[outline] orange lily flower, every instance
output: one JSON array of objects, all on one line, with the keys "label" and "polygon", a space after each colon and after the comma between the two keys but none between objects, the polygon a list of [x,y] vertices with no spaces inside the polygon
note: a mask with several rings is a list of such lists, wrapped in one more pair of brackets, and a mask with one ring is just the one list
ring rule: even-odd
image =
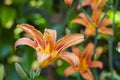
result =
[{"label": "orange lily flower", "polygon": [[84,36],[81,34],[71,34],[64,37],[56,42],[56,31],[54,30],[49,29],[45,29],[44,35],[33,27],[33,26],[26,24],[20,24],[22,25],[18,25],[16,26],[20,28],[24,31],[31,37],[29,38],[22,38],[18,39],[15,43],[15,50],[17,46],[20,45],[27,45],[35,49],[37,54],[37,59],[40,64],[40,67],[43,68],[47,66],[57,59],[59,57],[63,56],[70,60],[72,64],[73,63],[75,64],[79,62],[79,58],[78,61],[76,58],[76,62],[74,59],[73,61],[73,57],[77,57],[76,56],[75,54],[71,54],[65,53],[67,54],[62,53],[63,50],[69,47],[82,42],[84,40]]},{"label": "orange lily flower", "polygon": [[64,0],[65,4],[69,6],[71,6],[73,1],[74,0]]},{"label": "orange lily flower", "polygon": [[[72,22],[72,23],[76,23],[81,24],[86,27],[85,32],[85,34],[87,37],[91,35],[92,36],[94,36],[96,33],[96,29],[94,28],[98,25],[102,15],[102,11],[100,10],[97,9],[93,10],[93,15],[92,13],[91,20],[94,25],[95,25],[94,27],[85,15],[84,13],[80,13],[77,18],[73,19]],[[113,35],[113,30],[109,28],[107,28],[105,27],[112,24],[112,23],[109,19],[105,18],[104,19],[98,27],[98,32],[102,33],[107,34]]]},{"label": "orange lily flower", "polygon": [[81,5],[79,3],[78,8],[79,10],[82,5],[83,7],[86,6],[91,6],[93,10],[94,9],[101,7],[99,8],[101,8],[105,6],[106,0],[82,0]]},{"label": "orange lily flower", "polygon": [[72,48],[73,53],[74,53],[78,56],[80,61],[79,66],[76,67],[72,66],[68,67],[64,72],[64,73],[66,77],[70,75],[75,72],[80,72],[80,73],[85,80],[94,80],[94,78],[89,68],[96,68],[94,67],[102,68],[103,66],[102,62],[98,61],[91,61],[91,60],[93,53],[94,49],[94,45],[91,43],[89,43],[85,49],[83,53],[81,53],[78,47]]}]

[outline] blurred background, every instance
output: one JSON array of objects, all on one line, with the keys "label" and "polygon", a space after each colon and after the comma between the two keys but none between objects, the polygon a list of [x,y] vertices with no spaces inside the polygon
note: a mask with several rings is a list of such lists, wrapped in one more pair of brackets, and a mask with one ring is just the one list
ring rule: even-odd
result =
[{"label": "blurred background", "polygon": [[[74,19],[81,10],[77,10],[76,7],[79,4],[74,0],[74,1],[71,7],[65,5],[64,0],[0,0],[0,62],[4,67],[5,72],[4,79],[5,80],[21,80],[20,76],[18,74],[15,69],[15,62],[19,62],[25,71],[25,72],[29,74],[29,70],[33,67],[35,66],[36,54],[33,48],[26,46],[19,46],[17,50],[15,52],[14,48],[14,44],[17,39],[22,37],[27,34],[25,34],[21,29],[16,28],[17,23],[18,24],[27,23],[33,25],[37,29],[43,33],[45,28],[48,28],[53,29],[57,31],[57,37],[58,39],[70,33],[83,33],[83,32],[85,28],[81,25],[76,24],[72,24],[70,23],[72,19]],[[67,78],[64,75],[64,71],[69,65],[69,64],[59,59],[56,62],[49,66],[44,69],[42,69],[41,74],[36,80],[77,80],[77,78],[79,74],[78,73],[74,74]],[[103,62],[104,66],[105,67],[101,70],[98,69],[98,73],[100,78],[100,80],[110,80],[110,74],[109,61],[108,44],[109,36],[104,34],[99,34],[98,37],[98,43],[97,50],[96,55],[97,53],[97,59]],[[119,5],[116,9],[115,20],[115,25],[114,29],[115,31],[113,43],[113,57],[112,55],[113,62],[114,80],[120,80],[120,7]],[[117,0],[106,0],[106,4],[104,8],[104,9],[109,6],[115,6],[115,1]],[[82,50],[84,49],[84,45],[86,45],[88,41],[93,41],[93,37],[89,37],[91,38],[87,38],[84,42],[79,45]],[[112,20],[113,20],[113,14],[114,12],[111,8],[108,12],[107,17]],[[91,9],[89,6],[85,7],[84,8],[88,14],[91,14]],[[71,51],[71,47],[67,50]],[[120,6],[120,1],[119,4]]]}]

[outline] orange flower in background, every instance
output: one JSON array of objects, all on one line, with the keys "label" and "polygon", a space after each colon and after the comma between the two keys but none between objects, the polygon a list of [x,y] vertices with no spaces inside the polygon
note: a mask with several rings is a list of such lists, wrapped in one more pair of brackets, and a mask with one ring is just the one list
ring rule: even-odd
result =
[{"label": "orange flower in background", "polygon": [[82,5],[83,7],[86,6],[91,6],[93,10],[94,9],[101,7],[99,8],[101,8],[105,6],[106,0],[80,0],[82,1],[80,6],[80,4],[79,3],[78,8],[79,10]]},{"label": "orange flower in background", "polygon": [[98,6],[99,7],[104,7],[106,3],[106,0],[93,0],[93,4],[91,5],[96,5],[92,7]]},{"label": "orange flower in background", "polygon": [[69,6],[71,6],[73,1],[74,0],[64,0],[65,4]]},{"label": "orange flower in background", "polygon": [[76,23],[81,24],[86,27],[85,30],[85,34],[87,37],[90,36],[94,36],[96,34],[96,30],[95,28],[96,26],[99,27],[98,28],[98,32],[100,32],[101,33],[113,35],[113,30],[109,28],[107,28],[105,27],[112,24],[112,21],[108,20],[110,19],[104,18],[104,19],[99,26],[98,26],[97,25],[99,24],[100,18],[101,20],[102,12],[103,11],[96,9],[92,11],[94,12],[93,13],[91,17],[92,22],[95,26],[94,27],[85,15],[84,13],[80,13],[77,18],[73,19],[71,23]]},{"label": "orange flower in background", "polygon": [[64,72],[65,76],[67,76],[71,75],[71,74],[76,72],[80,72],[80,73],[85,80],[94,80],[94,78],[89,68],[94,68],[99,67],[97,68],[102,68],[103,66],[102,62],[98,61],[91,61],[94,50],[94,44],[90,43],[89,43],[85,49],[83,53],[81,53],[78,47],[76,47],[72,49],[73,53],[74,53],[78,56],[80,61],[79,66],[76,67],[72,66],[68,67]]},{"label": "orange flower in background", "polygon": [[40,67],[43,68],[47,66],[57,59],[57,58],[62,56],[69,60],[71,63],[75,64],[79,62],[79,59],[75,59],[77,60],[73,59],[74,56],[75,58],[78,57],[74,54],[62,53],[63,50],[69,47],[77,44],[82,42],[84,40],[84,36],[81,34],[71,34],[64,37],[56,42],[56,31],[54,30],[49,29],[45,29],[44,35],[33,27],[33,26],[26,24],[20,24],[22,25],[18,25],[16,26],[20,28],[24,31],[31,37],[29,38],[22,38],[18,39],[15,43],[15,50],[17,46],[22,45],[27,45],[35,49],[36,50],[38,62],[40,63]]}]

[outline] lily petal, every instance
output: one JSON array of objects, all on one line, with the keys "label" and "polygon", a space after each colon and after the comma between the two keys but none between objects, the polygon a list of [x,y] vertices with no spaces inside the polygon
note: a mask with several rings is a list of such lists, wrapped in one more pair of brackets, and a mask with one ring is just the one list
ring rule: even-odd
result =
[{"label": "lily petal", "polygon": [[88,68],[85,72],[81,73],[82,77],[86,80],[94,80],[94,78],[90,70]]},{"label": "lily petal", "polygon": [[90,61],[89,67],[92,68],[96,68],[97,67],[102,69],[103,67],[103,66],[102,62],[98,61],[92,61],[91,63]]},{"label": "lily petal", "polygon": [[76,72],[76,69],[72,66],[68,67],[67,69],[65,69],[64,73],[66,77],[67,77]]},{"label": "lily petal", "polygon": [[44,47],[46,45],[42,43],[46,43],[44,42],[44,38],[42,34],[42,33],[37,30],[32,26],[28,24],[20,24],[22,25],[18,25],[16,26],[24,30],[33,40],[37,40],[39,43],[40,44]]},{"label": "lily petal", "polygon": [[50,49],[51,52],[55,47],[56,41],[56,31],[54,30],[49,29],[45,29],[45,33],[44,33],[46,40],[45,38],[47,45],[49,43],[51,51]]},{"label": "lily petal", "polygon": [[92,9],[97,9],[99,6],[101,8],[105,6],[106,2],[106,0],[94,0],[92,4],[91,5]]},{"label": "lily petal", "polygon": [[16,47],[20,45],[27,45],[35,49],[36,47],[36,46],[35,42],[31,40],[28,38],[21,38],[17,40],[14,45],[16,51]]},{"label": "lily petal", "polygon": [[78,56],[80,58],[81,57],[81,53],[79,48],[77,47],[73,47],[72,50],[72,52]]},{"label": "lily petal", "polygon": [[87,18],[84,13],[80,13],[79,15],[78,13],[78,17],[74,19],[73,19],[71,23],[76,23],[81,24],[86,27],[87,27],[87,26],[89,22]]},{"label": "lily petal", "polygon": [[82,5],[82,7],[87,6],[89,6],[90,5],[92,0],[82,0],[82,1],[81,5],[79,4],[78,3],[77,9],[79,10],[81,7]]},{"label": "lily petal", "polygon": [[98,8],[98,5],[97,4],[93,2],[91,5],[92,10],[94,10]]},{"label": "lily petal", "polygon": [[71,64],[75,66],[76,68],[79,64],[79,59],[75,54],[68,52],[64,52],[62,53],[58,56],[61,56],[59,57]]},{"label": "lily petal", "polygon": [[93,43],[89,43],[86,47],[83,53],[82,59],[83,58],[85,58],[88,62],[88,64],[91,60],[93,54],[94,48],[94,47]]},{"label": "lily petal", "polygon": [[86,28],[85,31],[85,36],[87,37],[91,36],[95,34],[95,31],[93,30],[88,29],[90,28]]},{"label": "lily petal", "polygon": [[109,19],[104,19],[100,25],[100,28],[105,27],[109,25],[113,24],[111,20]]},{"label": "lily petal", "polygon": [[72,35],[67,35],[67,36],[59,40],[56,45],[56,49],[54,50],[58,50],[56,51],[60,52],[66,48],[70,47],[71,46],[75,45],[82,42],[84,39],[84,35],[80,34],[70,34]]},{"label": "lily petal", "polygon": [[76,19],[73,19],[71,23],[75,23],[80,24],[86,27],[87,25],[84,20],[79,18],[74,18]]},{"label": "lily petal", "polygon": [[93,22],[97,25],[98,25],[98,23],[101,17],[102,13],[102,11],[98,9],[94,9],[93,12],[92,18],[91,16]]},{"label": "lily petal", "polygon": [[90,23],[89,22],[88,19],[84,13],[79,13],[78,16],[79,18],[83,19],[86,24]]},{"label": "lily petal", "polygon": [[98,30],[100,31],[99,32],[106,34],[113,35],[113,30],[110,28],[103,28]]},{"label": "lily petal", "polygon": [[87,6],[91,4],[92,2],[92,0],[89,0],[85,1],[87,0],[83,1],[85,0],[82,1],[82,6]]},{"label": "lily petal", "polygon": [[37,52],[37,57],[38,61],[40,64],[46,60],[50,57],[50,54],[46,54],[40,53],[38,50]]}]

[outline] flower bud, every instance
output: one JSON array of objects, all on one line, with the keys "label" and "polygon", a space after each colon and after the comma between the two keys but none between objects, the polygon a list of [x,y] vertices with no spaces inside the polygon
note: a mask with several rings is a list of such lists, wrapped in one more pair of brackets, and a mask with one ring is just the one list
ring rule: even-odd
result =
[{"label": "flower bud", "polygon": [[71,6],[71,5],[73,1],[74,0],[64,0],[65,4],[69,6]]}]

